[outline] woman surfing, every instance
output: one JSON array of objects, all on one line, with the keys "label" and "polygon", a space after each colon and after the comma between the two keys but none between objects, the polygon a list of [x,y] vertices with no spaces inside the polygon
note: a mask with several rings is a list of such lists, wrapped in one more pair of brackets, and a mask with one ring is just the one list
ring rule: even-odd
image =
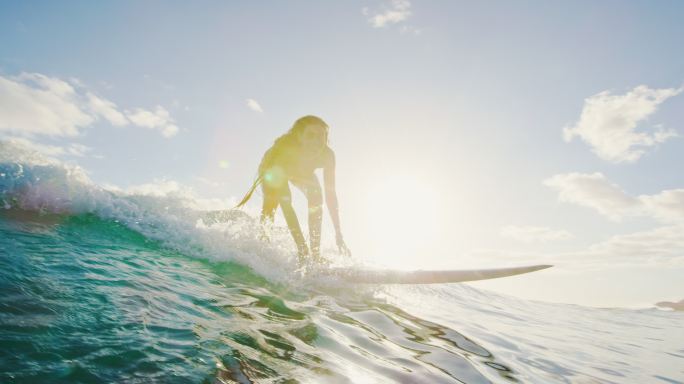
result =
[{"label": "woman surfing", "polygon": [[[350,252],[343,239],[340,224],[337,198],[335,188],[335,154],[328,144],[328,125],[319,117],[308,115],[297,120],[287,132],[275,140],[274,144],[265,152],[258,169],[258,176],[251,188],[235,208],[240,208],[248,201],[257,187],[261,185],[263,193],[263,202],[260,220],[262,224],[272,224],[276,208],[280,205],[289,229],[296,244],[301,263],[309,255],[316,261],[320,261],[320,247],[323,197],[320,183],[314,171],[319,168],[323,169],[325,195],[325,202],[335,229],[337,246],[340,252],[348,256]],[[290,183],[302,191],[308,200],[309,247],[307,245],[291,202]]]}]

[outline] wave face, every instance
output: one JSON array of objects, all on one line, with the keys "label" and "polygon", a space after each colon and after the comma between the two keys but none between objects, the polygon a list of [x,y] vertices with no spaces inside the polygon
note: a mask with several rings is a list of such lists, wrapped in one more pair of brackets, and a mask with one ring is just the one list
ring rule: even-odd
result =
[{"label": "wave face", "polygon": [[221,212],[208,215],[197,208],[197,202],[182,194],[150,195],[117,192],[94,185],[79,169],[0,148],[0,366],[0,382],[267,383],[635,383],[655,382],[676,383],[684,381],[684,313],[655,310],[600,309],[520,300],[461,285],[370,287],[304,277],[297,269],[288,234],[275,233],[270,244],[259,240],[257,226],[247,217],[227,217]]}]

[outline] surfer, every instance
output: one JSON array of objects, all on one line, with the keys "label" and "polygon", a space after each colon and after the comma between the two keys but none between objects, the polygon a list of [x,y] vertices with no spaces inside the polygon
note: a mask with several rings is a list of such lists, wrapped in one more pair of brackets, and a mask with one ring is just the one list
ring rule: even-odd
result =
[{"label": "surfer", "polygon": [[[325,201],[335,229],[337,246],[340,252],[348,256],[350,252],[345,243],[341,232],[335,184],[335,154],[328,144],[328,125],[319,117],[309,115],[298,119],[286,133],[277,138],[272,146],[265,152],[258,169],[258,175],[251,188],[235,208],[240,208],[248,201],[257,187],[261,185],[263,193],[263,202],[260,220],[262,224],[272,224],[276,208],[280,205],[289,229],[296,244],[300,261],[310,254],[316,261],[320,261],[320,247],[323,199],[320,183],[314,171],[322,167],[325,190]],[[308,201],[309,246],[307,246],[291,201],[290,182],[305,194]]]}]

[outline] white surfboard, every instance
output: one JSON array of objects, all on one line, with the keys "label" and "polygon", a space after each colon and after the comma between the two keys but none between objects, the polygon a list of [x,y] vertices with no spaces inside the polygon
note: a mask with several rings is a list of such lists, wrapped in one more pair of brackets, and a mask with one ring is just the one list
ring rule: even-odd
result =
[{"label": "white surfboard", "polygon": [[325,275],[334,276],[349,282],[367,284],[424,284],[453,283],[500,278],[533,272],[552,267],[552,265],[534,265],[530,266],[490,269],[472,270],[418,270],[412,271],[390,270],[368,270],[353,268],[331,268],[327,270],[321,271],[321,275]]}]

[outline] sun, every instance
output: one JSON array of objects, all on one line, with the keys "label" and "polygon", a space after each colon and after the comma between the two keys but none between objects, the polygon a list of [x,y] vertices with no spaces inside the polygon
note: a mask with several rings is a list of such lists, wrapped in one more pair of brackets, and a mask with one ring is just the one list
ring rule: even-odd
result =
[{"label": "sun", "polygon": [[380,263],[397,268],[407,268],[419,265],[421,255],[433,248],[437,240],[440,224],[440,201],[438,192],[419,177],[402,176],[387,177],[380,180],[368,190],[366,205],[368,236],[373,259]]}]

